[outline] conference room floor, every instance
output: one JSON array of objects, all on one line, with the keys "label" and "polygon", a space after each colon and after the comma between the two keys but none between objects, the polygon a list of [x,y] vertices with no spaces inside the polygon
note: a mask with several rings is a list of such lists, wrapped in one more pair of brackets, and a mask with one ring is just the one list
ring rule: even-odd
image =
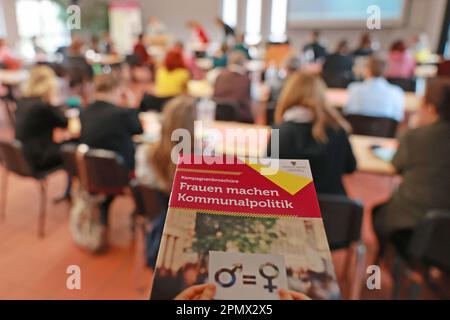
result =
[{"label": "conference room floor", "polygon": [[[110,232],[109,236],[111,244],[110,250],[105,255],[93,255],[77,247],[71,238],[69,230],[69,203],[53,204],[51,199],[59,195],[65,184],[65,174],[57,173],[49,178],[49,192],[46,236],[43,240],[37,237],[38,186],[31,180],[11,175],[6,219],[0,226],[0,299],[148,299],[151,285],[152,273],[136,262],[136,252],[130,226],[130,217],[133,207],[132,199],[120,196],[113,204],[111,213]],[[373,263],[376,243],[370,221],[372,206],[388,198],[395,184],[392,177],[361,173],[356,173],[345,178],[345,184],[350,197],[361,200],[365,206],[365,211],[362,234],[368,249],[367,264]],[[390,299],[391,280],[388,272],[383,269],[381,290],[370,291],[363,286],[361,299]],[[69,265],[77,265],[81,267],[81,290],[67,290],[66,285],[66,270]],[[345,252],[334,252],[333,256],[340,285],[345,288],[346,284],[341,275],[344,267]],[[0,138],[12,138],[12,130],[4,128],[3,113],[0,111]]]}]

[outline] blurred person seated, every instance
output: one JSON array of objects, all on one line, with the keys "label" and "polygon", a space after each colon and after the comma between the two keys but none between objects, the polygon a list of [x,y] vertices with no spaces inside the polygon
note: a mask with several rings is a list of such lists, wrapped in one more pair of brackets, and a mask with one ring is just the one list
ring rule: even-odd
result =
[{"label": "blurred person seated", "polygon": [[325,59],[327,55],[327,51],[325,47],[321,45],[320,40],[320,32],[316,30],[311,33],[311,42],[307,44],[303,47],[303,53],[309,58],[311,58],[307,60],[310,62],[314,62],[321,61]]},{"label": "blurred person seated", "polygon": [[148,65],[152,64],[152,60],[147,50],[147,48],[144,42],[144,35],[140,34],[135,44],[133,49],[133,53],[139,58],[139,64],[142,65]]},{"label": "blurred person seated", "polygon": [[357,48],[353,51],[352,55],[355,57],[364,57],[372,55],[374,52],[373,47],[373,43],[371,35],[368,33],[363,33],[361,36],[359,44]]},{"label": "blurred person seated", "polygon": [[246,43],[244,34],[239,34],[236,38],[236,43],[233,49],[233,51],[241,51],[245,56],[247,60],[251,60],[250,51],[249,53],[249,48]]},{"label": "blurred person seated", "polygon": [[237,120],[241,122],[253,123],[254,119],[251,107],[251,80],[245,67],[246,59],[244,54],[238,51],[234,51],[229,55],[227,67],[220,73],[215,82],[213,96],[215,100],[230,102],[235,102],[239,103],[238,118]]},{"label": "blurred person seated", "polygon": [[105,32],[104,34],[103,32],[102,38],[100,44],[101,51],[100,53],[111,55],[115,54],[117,53],[115,47],[114,43],[111,36],[109,32]]},{"label": "blurred person seated", "polygon": [[45,50],[40,46],[38,42],[38,38],[36,36],[32,36],[34,37],[31,37],[31,41],[34,53],[34,60],[37,61],[46,61],[47,59],[47,54]]},{"label": "blurred person seated", "polygon": [[16,139],[22,143],[25,157],[34,171],[45,171],[63,164],[60,151],[60,145],[54,142],[53,137],[54,128],[67,128],[68,122],[64,114],[55,105],[58,93],[58,84],[55,72],[49,67],[45,65],[37,65],[31,68],[29,78],[21,87],[22,98],[17,103],[15,135]]},{"label": "blurred person seated", "polygon": [[18,69],[21,67],[21,63],[20,59],[16,58],[12,50],[8,47],[5,39],[0,37],[0,69]]},{"label": "blurred person seated", "polygon": [[402,78],[406,79],[413,78],[415,75],[416,61],[412,54],[408,51],[406,46],[403,40],[398,40],[393,43],[390,50],[387,60],[387,65],[385,75],[388,78]]},{"label": "blurred person seated", "polygon": [[404,116],[404,91],[398,86],[390,84],[383,76],[385,67],[385,62],[376,56],[372,56],[367,59],[364,75],[364,81],[351,84],[348,88],[349,98],[348,104],[344,108],[344,113],[349,114],[354,114],[377,117],[391,118],[399,122],[403,120]]},{"label": "blurred person seated", "polygon": [[163,65],[157,69],[156,73],[155,90],[156,96],[161,97],[172,97],[180,95],[187,91],[187,85],[191,77],[189,71],[186,66],[181,52],[178,50],[170,50],[166,55]]},{"label": "blurred person seated", "polygon": [[191,39],[194,49],[197,58],[205,57],[205,55],[208,45],[210,41],[208,36],[205,30],[201,24],[197,21],[193,20],[194,21],[188,21],[187,24],[187,28],[191,30]]},{"label": "blurred person seated", "polygon": [[[81,127],[80,143],[85,144],[92,148],[106,149],[115,152],[123,157],[126,167],[132,175],[135,164],[135,145],[133,141],[133,136],[144,133],[143,132],[136,110],[118,106],[128,98],[124,91],[121,83],[120,76],[115,72],[97,75],[94,79],[95,93],[95,101],[82,112],[80,117]],[[101,223],[107,226],[108,222],[108,211],[114,197],[108,196],[100,206]]]},{"label": "blurred person seated", "polygon": [[333,54],[328,55],[325,60],[322,71],[322,75],[327,85],[330,87],[346,88],[350,82],[354,80],[353,69],[353,61],[349,53],[349,48],[347,40],[341,40],[338,44],[336,50]]},{"label": "blurred person seated", "polygon": [[213,57],[213,68],[223,68],[227,66],[228,56],[229,47],[228,46],[226,43],[223,43],[220,48],[215,54]]},{"label": "blurred person seated", "polygon": [[[312,74],[299,72],[292,75],[287,81],[281,93],[275,113],[275,121],[279,130],[279,159],[309,159],[317,192],[325,194],[346,194],[342,181],[342,175],[356,171],[356,161],[348,137],[351,127],[346,121],[335,109],[326,106],[326,85],[320,77]],[[271,153],[272,144],[276,144],[272,137],[268,147],[268,153]],[[273,158],[276,155],[270,154]]]},{"label": "blurred person seated", "polygon": [[234,40],[236,33],[234,28],[224,22],[220,17],[216,17],[215,20],[216,24],[221,30],[223,34],[223,43],[228,43]]},{"label": "blurred person seated", "polygon": [[100,53],[101,51],[101,46],[100,39],[97,35],[93,35],[92,34],[90,43],[88,48],[96,53]]},{"label": "blurred person seated", "polygon": [[186,96],[180,96],[169,101],[164,108],[162,114],[162,122],[161,137],[157,143],[153,145],[146,144],[140,145],[136,153],[136,178],[141,183],[155,188],[160,191],[159,195],[162,214],[152,224],[152,229],[147,238],[147,261],[149,266],[154,268],[155,266],[164,225],[169,198],[175,173],[176,165],[172,158],[172,150],[180,141],[173,141],[171,137],[173,132],[178,129],[183,129],[190,134],[192,150],[184,150],[184,152],[194,152],[194,122],[197,117],[196,104],[194,99]]},{"label": "blurred person seated", "polygon": [[404,259],[408,259],[407,254],[407,248],[415,227],[419,224],[429,211],[440,209],[450,211],[450,199],[449,195],[450,185],[449,155],[450,151],[450,80],[445,78],[433,78],[428,81],[424,102],[416,116],[415,122],[416,128],[409,131],[401,139],[399,148],[392,162],[398,173],[403,179],[401,184],[388,202],[373,209],[373,225],[380,244],[380,256],[382,256],[387,243],[392,243],[398,252]]}]

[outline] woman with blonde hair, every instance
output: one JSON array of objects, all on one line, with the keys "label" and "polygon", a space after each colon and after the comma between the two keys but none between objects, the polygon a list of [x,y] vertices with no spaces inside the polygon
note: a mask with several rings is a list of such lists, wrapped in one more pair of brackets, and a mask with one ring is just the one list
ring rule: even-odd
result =
[{"label": "woman with blonde hair", "polygon": [[[341,178],[343,174],[353,172],[356,168],[356,161],[348,137],[351,127],[335,109],[329,107],[326,102],[326,86],[322,79],[317,75],[301,72],[294,74],[289,78],[282,91],[275,112],[275,121],[279,129],[279,159],[309,159],[315,182],[317,193],[340,194],[346,194]],[[276,149],[275,141],[271,141],[268,150]]]},{"label": "woman with blonde hair", "polygon": [[58,91],[57,77],[53,70],[49,67],[45,65],[37,65],[31,68],[29,79],[22,85],[21,89],[22,97],[17,104],[15,132],[16,139],[22,143],[25,156],[33,170],[38,171],[51,169],[62,164],[60,152],[60,145],[53,141],[53,132],[55,128],[66,128],[68,123],[64,115],[54,104]]},{"label": "woman with blonde hair", "polygon": [[[181,141],[172,141],[172,133],[178,129],[185,129],[186,137],[190,139],[191,150],[184,150],[184,152],[194,152],[194,122],[197,116],[195,99],[185,96],[180,96],[169,101],[163,109],[161,121],[162,125],[160,141],[153,145],[144,145],[138,148],[136,156],[136,177],[140,183],[148,185],[153,187],[160,191],[159,195],[161,207],[161,215],[153,223],[153,228],[147,238],[147,259],[149,266],[154,267],[155,265],[164,224],[170,194],[175,173],[176,163],[172,159],[174,147]],[[188,142],[183,140],[183,144]]]}]

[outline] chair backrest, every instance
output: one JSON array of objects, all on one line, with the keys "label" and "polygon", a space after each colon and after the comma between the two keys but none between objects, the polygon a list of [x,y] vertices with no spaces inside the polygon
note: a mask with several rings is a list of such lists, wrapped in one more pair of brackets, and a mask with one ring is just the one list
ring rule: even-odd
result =
[{"label": "chair backrest", "polygon": [[342,88],[344,89],[348,87],[350,83],[354,82],[353,74],[352,73],[348,73],[331,71],[325,71],[325,69],[322,73],[322,77],[326,84],[328,88]]},{"label": "chair backrest", "polygon": [[121,194],[128,185],[129,181],[129,174],[122,157],[112,151],[100,149],[91,149],[85,145],[74,146],[68,145],[62,148],[62,155],[64,164],[69,174],[74,177],[78,178],[80,183],[86,191],[95,194],[103,194],[110,195]]},{"label": "chair backrest", "polygon": [[375,117],[360,115],[346,115],[345,117],[351,125],[353,129],[353,134],[359,135],[374,136],[379,137],[394,138],[396,135],[398,124],[396,120],[388,118],[379,117]]},{"label": "chair backrest", "polygon": [[68,173],[70,176],[74,177],[79,178],[79,175],[77,161],[76,155],[77,151],[77,145],[75,144],[64,144],[61,148],[61,153],[65,169]]},{"label": "chair backrest", "polygon": [[0,158],[2,162],[6,169],[19,175],[26,177],[33,177],[33,172],[24,155],[21,143],[16,140],[12,141],[0,141]]},{"label": "chair backrest", "polygon": [[156,218],[164,211],[162,210],[167,210],[167,202],[162,192],[156,189],[146,185],[141,184],[136,180],[130,181],[130,185],[138,214],[142,215],[151,220]]},{"label": "chair backrest", "polygon": [[343,248],[348,248],[351,244],[360,240],[360,236],[363,214],[363,206],[358,202],[341,195],[319,195],[318,197],[323,220],[329,244],[331,250],[335,250]]},{"label": "chair backrest", "polygon": [[415,92],[416,90],[416,79],[414,78],[387,78],[387,81],[392,84],[396,85],[402,88],[404,91],[409,92]]},{"label": "chair backrest", "polygon": [[437,267],[450,274],[450,211],[441,211],[437,210],[429,213],[421,223],[416,228],[414,232],[408,248],[409,254],[414,260],[419,261],[425,265]]},{"label": "chair backrest", "polygon": [[143,112],[150,111],[154,111],[161,112],[166,103],[174,97],[159,97],[146,93],[143,97],[140,106],[140,111]]},{"label": "chair backrest", "polygon": [[124,188],[128,186],[129,180],[129,175],[122,157],[113,151],[98,149],[90,149],[84,156],[84,163],[87,177],[85,186],[88,191],[92,193],[113,194],[118,194],[122,192]]},{"label": "chair backrest", "polygon": [[9,97],[5,96],[7,97],[1,97],[1,103],[3,106],[6,112],[7,117],[11,127],[15,127],[16,121],[15,113],[17,108],[16,102]]},{"label": "chair backrest", "polygon": [[216,106],[216,114],[215,119],[218,121],[238,121],[240,120],[239,115],[238,108],[239,110],[239,103],[230,101],[215,100]]}]

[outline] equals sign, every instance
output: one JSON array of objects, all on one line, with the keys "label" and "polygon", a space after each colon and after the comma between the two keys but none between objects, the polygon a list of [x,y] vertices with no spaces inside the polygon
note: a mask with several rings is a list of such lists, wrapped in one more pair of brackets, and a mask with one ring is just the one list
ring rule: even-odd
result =
[{"label": "equals sign", "polygon": [[243,284],[246,285],[256,285],[256,276],[250,275],[243,275]]}]

